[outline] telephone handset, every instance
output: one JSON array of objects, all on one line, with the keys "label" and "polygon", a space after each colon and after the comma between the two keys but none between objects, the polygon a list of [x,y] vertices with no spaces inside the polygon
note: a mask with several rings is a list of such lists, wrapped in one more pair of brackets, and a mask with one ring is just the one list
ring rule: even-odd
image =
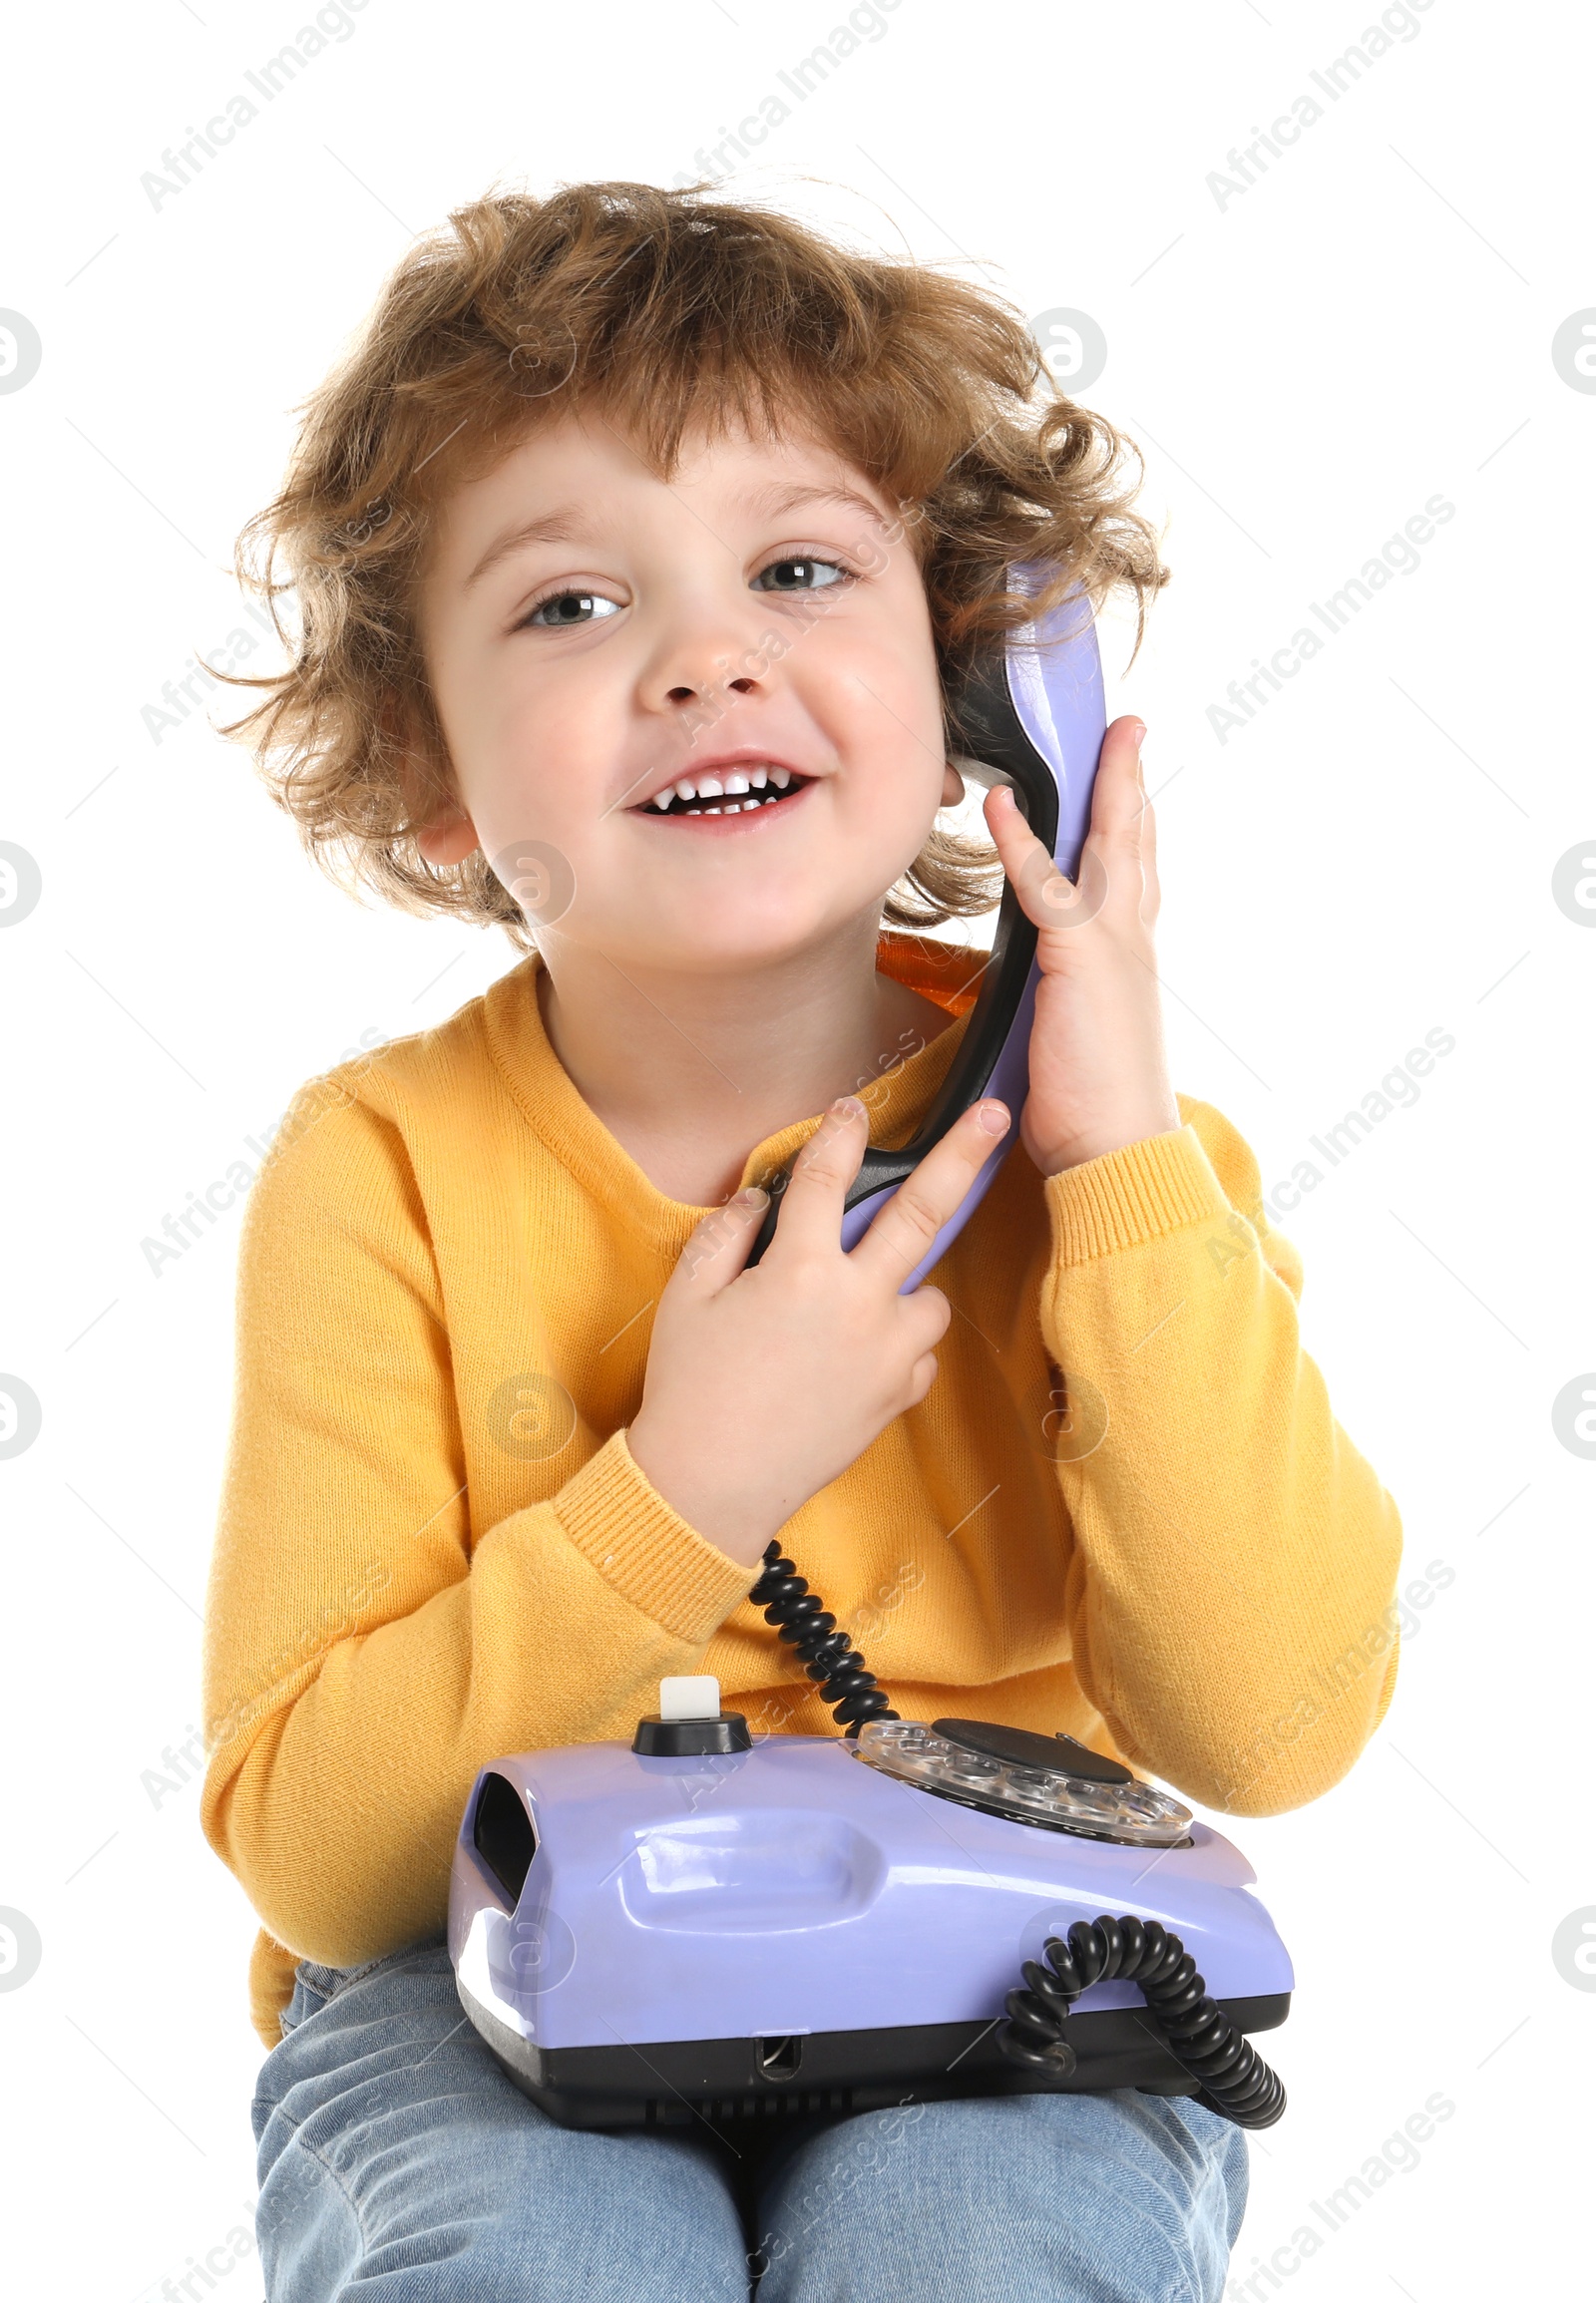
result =
[{"label": "telephone handset", "polygon": [[[966,752],[958,763],[970,781],[1009,783],[1033,833],[1044,842],[1065,877],[1075,880],[1090,819],[1091,793],[1106,721],[1094,616],[1089,601],[1076,592],[985,653],[948,697],[949,718]],[[841,1244],[852,1249],[886,1202],[966,1110],[989,1094],[1001,1100],[1010,1112],[1010,1127],[984,1165],[966,1197],[900,1291],[907,1294],[917,1287],[974,1214],[1014,1139],[1028,1084],[1027,1055],[1036,980],[1036,931],[1005,884],[989,960],[960,1047],[924,1124],[912,1142],[894,1151],[870,1145],[845,1201]],[[757,1264],[773,1239],[790,1165],[770,1185],[770,1203],[748,1260]],[[1044,563],[1025,563],[1009,571],[1014,587],[1036,597],[1053,571]]]}]

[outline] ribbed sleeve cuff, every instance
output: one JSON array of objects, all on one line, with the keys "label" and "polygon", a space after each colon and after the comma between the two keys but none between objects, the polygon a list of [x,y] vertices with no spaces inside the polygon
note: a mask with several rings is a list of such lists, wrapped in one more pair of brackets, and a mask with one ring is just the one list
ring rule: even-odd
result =
[{"label": "ribbed sleeve cuff", "polygon": [[1228,1216],[1231,1207],[1194,1128],[1189,1125],[1147,1138],[1044,1179],[1058,1262],[1075,1265],[1162,1235],[1189,1223]]},{"label": "ribbed sleeve cuff", "polygon": [[623,1428],[615,1432],[551,1502],[568,1539],[622,1596],[672,1636],[697,1647],[706,1646],[736,1604],[746,1597],[760,1570],[734,1562],[699,1535],[660,1496],[631,1457]]}]

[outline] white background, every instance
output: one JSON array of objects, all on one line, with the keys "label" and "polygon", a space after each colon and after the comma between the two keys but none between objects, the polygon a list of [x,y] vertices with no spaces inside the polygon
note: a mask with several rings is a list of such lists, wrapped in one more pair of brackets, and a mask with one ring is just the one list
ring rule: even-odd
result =
[{"label": "white background", "polygon": [[[1109,699],[1146,717],[1165,894],[1161,942],[1175,1082],[1233,1117],[1273,1183],[1436,1025],[1456,1047],[1283,1225],[1305,1254],[1304,1332],[1344,1423],[1403,1510],[1409,1577],[1440,1561],[1453,1577],[1421,1622],[1388,1722],[1346,1784],[1304,1813],[1234,1826],[1299,1966],[1293,2019],[1271,2044],[1293,2104],[1254,2151],[1255,2189],[1235,2268],[1244,2277],[1436,2092],[1456,2108],[1418,2154],[1267,2295],[1423,2302],[1569,2291],[1558,2261],[1584,2175],[1595,1999],[1553,1964],[1553,1930],[1596,1900],[1586,1756],[1592,1464],[1558,1440],[1551,1402],[1596,1361],[1589,1221],[1591,923],[1553,902],[1553,867],[1594,833],[1585,677],[1593,398],[1553,366],[1553,332],[1596,300],[1588,192],[1589,31],[1573,12],[1433,1],[1336,104],[1309,80],[1379,16],[1356,5],[905,1],[730,181],[924,260],[973,267],[1029,316],[1068,306],[1096,318],[1109,354],[1087,397],[1140,440],[1175,574],[1140,661]],[[0,835],[37,860],[44,894],[1,940],[9,1122],[0,1364],[42,1401],[41,1436],[0,1466],[6,1606],[0,1902],[39,1930],[38,1973],[0,1997],[0,2155],[19,2293],[134,2303],[222,2243],[253,2201],[245,1899],[198,1834],[195,1781],[154,1800],[146,1782],[198,1726],[199,1616],[227,1424],[235,1213],[155,1276],[140,1244],[269,1130],[295,1086],[359,1044],[442,1020],[515,959],[499,937],[359,908],[318,878],[234,751],[195,716],[155,744],[140,711],[241,621],[226,572],[235,531],[277,484],[296,403],[325,371],[413,234],[497,181],[674,180],[846,14],[818,0],[615,0],[603,10],[377,1],[181,193],[154,208],[139,180],[301,26],[289,2],[32,9],[13,34],[0,300],[40,331],[39,373],[0,401],[6,696]],[[1207,711],[1437,493],[1456,515],[1314,662],[1222,744]],[[1206,178],[1307,91],[1326,116],[1222,208]],[[218,2282],[233,2303],[256,2303],[259,2267],[247,2257]]]}]

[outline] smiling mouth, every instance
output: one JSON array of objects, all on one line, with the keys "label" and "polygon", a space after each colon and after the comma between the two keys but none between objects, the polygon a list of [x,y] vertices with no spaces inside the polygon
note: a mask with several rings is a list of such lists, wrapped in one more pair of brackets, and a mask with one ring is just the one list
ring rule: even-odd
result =
[{"label": "smiling mouth", "polygon": [[814,780],[784,768],[757,766],[745,769],[731,769],[695,777],[685,777],[628,812],[643,816],[669,818],[730,815],[767,811],[796,796]]}]

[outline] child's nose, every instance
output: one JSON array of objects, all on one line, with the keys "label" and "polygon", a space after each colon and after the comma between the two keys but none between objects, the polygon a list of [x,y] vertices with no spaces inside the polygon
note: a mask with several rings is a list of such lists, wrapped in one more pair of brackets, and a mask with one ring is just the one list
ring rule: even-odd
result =
[{"label": "child's nose", "polygon": [[642,680],[644,702],[653,709],[668,705],[705,707],[732,694],[747,694],[762,686],[770,669],[769,635],[754,603],[739,612],[738,604],[699,599],[681,602],[668,630],[661,631]]},{"label": "child's nose", "polygon": [[[719,670],[695,682],[675,685],[668,689],[666,700],[678,703],[700,700],[720,690],[744,693],[752,691],[758,683],[750,673],[733,675],[725,670]],[[731,659],[722,659],[726,664]]]}]

